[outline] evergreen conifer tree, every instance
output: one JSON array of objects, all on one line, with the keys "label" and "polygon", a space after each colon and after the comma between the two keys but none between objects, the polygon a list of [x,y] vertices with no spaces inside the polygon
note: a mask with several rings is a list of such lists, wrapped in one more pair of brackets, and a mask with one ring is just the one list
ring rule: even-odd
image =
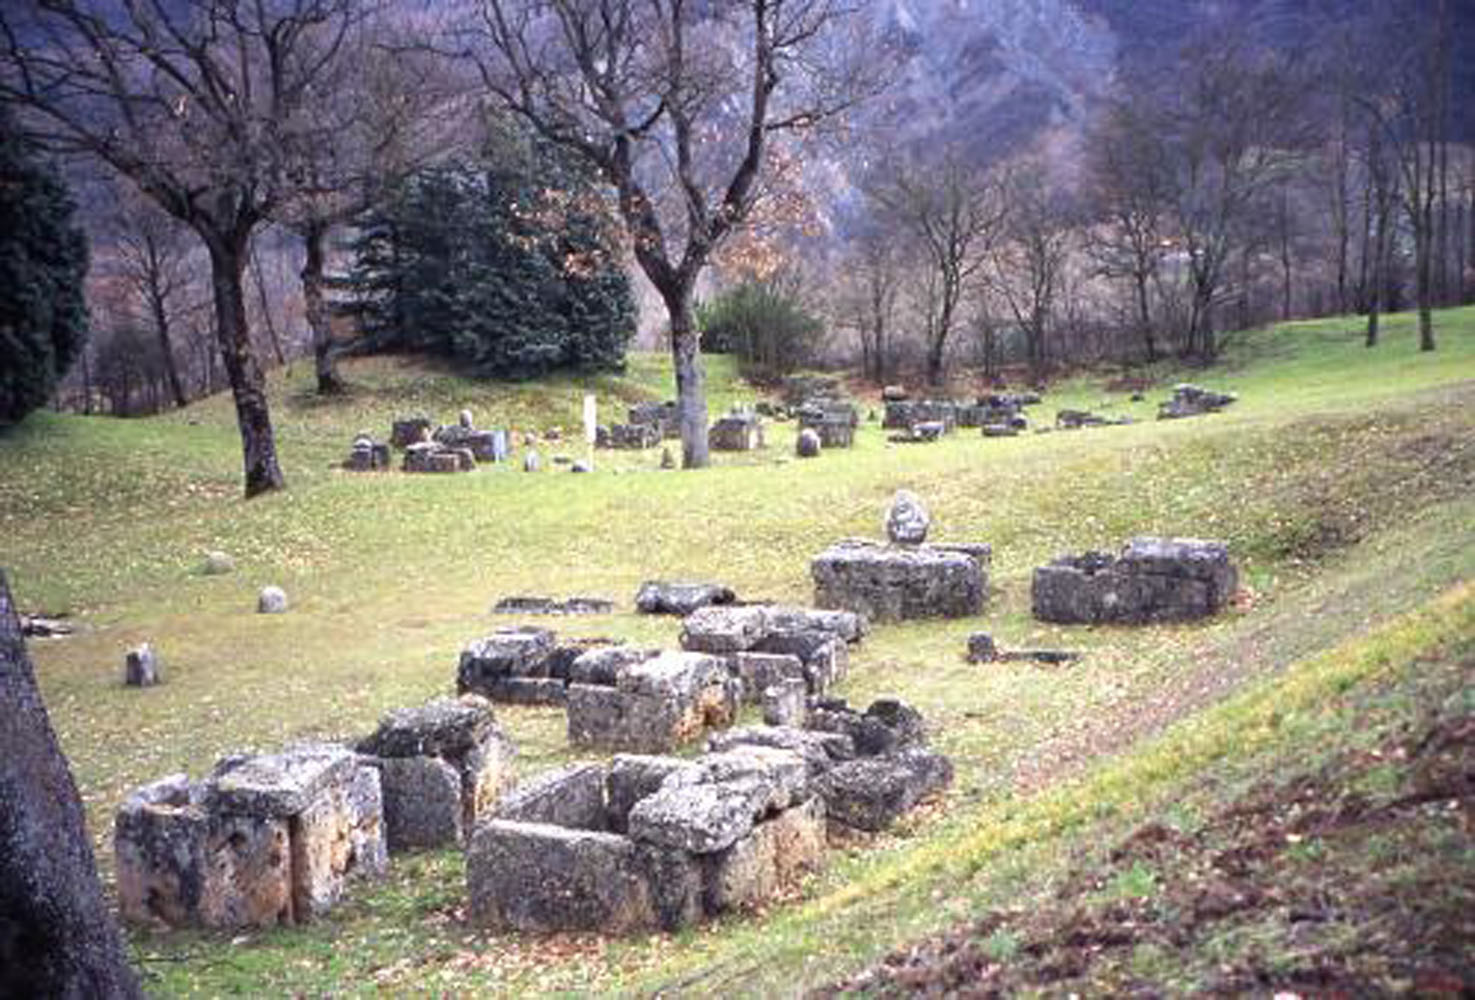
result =
[{"label": "evergreen conifer tree", "polygon": [[51,398],[57,382],[82,350],[88,330],[84,285],[88,259],[86,237],[72,222],[74,205],[63,183],[50,168],[38,161],[18,133],[10,116],[0,107],[0,427],[16,422]]}]

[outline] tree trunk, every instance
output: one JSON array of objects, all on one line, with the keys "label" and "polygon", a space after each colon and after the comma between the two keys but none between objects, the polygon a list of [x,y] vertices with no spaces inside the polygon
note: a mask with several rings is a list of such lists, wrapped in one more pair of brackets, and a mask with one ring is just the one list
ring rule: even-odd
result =
[{"label": "tree trunk", "polygon": [[1432,351],[1436,349],[1432,317],[1432,232],[1432,211],[1428,211],[1423,222],[1415,227],[1416,283],[1417,306],[1419,317],[1419,351]]},{"label": "tree trunk", "polygon": [[265,389],[264,375],[252,349],[246,317],[243,285],[247,240],[243,238],[232,243],[213,238],[209,243],[217,336],[221,356],[233,394],[243,447],[246,498],[284,488],[285,482],[278,463]]},{"label": "tree trunk", "polygon": [[1135,278],[1139,318],[1139,322],[1146,352],[1146,361],[1150,364],[1156,362],[1158,354],[1151,320],[1149,299],[1147,283],[1149,277],[1144,273],[1138,273]]},{"label": "tree trunk", "polygon": [[150,292],[149,299],[156,333],[159,343],[170,393],[176,407],[181,408],[187,405],[188,400],[184,390],[173,348],[165,302],[162,296]]},{"label": "tree trunk", "polygon": [[283,367],[286,363],[286,356],[275,326],[264,276],[260,264],[260,259],[253,246],[249,252],[249,257],[252,274],[258,297],[263,322],[278,365]]},{"label": "tree trunk", "polygon": [[332,333],[323,292],[324,278],[324,245],[328,229],[327,225],[317,222],[306,224],[302,232],[306,252],[304,266],[301,272],[305,312],[312,339],[318,393],[324,395],[339,394],[346,388],[336,369],[336,354],[333,348]]},{"label": "tree trunk", "polygon": [[0,996],[132,998],[142,996],[136,978],[126,962],[121,936],[104,901],[80,796],[41,699],[5,575],[0,570],[0,711],[6,722],[0,729],[0,904]]},{"label": "tree trunk", "polygon": [[688,286],[664,293],[671,327],[671,344],[677,388],[677,401],[682,445],[683,469],[707,468],[710,463],[708,444],[708,418],[704,373],[700,355],[700,336],[695,327],[690,302],[691,292]]}]

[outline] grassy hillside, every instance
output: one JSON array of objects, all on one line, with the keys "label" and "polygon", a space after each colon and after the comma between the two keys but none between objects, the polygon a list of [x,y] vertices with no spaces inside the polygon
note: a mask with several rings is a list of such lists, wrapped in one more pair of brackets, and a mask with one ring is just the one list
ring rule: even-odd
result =
[{"label": "grassy hillside", "polygon": [[[0,441],[0,538],[21,608],[76,613],[82,634],[33,646],[44,692],[88,805],[106,868],[112,811],[129,788],[171,771],[203,772],[224,751],[367,731],[384,710],[450,690],[459,648],[499,624],[487,609],[507,594],[603,594],[627,609],[639,581],[653,577],[718,578],[745,596],[807,601],[809,558],[839,536],[878,534],[884,505],[897,487],[916,490],[933,511],[936,537],[994,544],[993,598],[982,618],[879,628],[856,653],[844,695],[862,703],[881,692],[907,697],[936,724],[935,743],[956,759],[959,780],[939,806],[884,837],[845,845],[793,904],[681,935],[614,943],[570,936],[544,941],[472,934],[459,923],[463,874],[453,852],[397,859],[388,884],[357,889],[346,908],[315,927],[232,938],[137,934],[138,953],[161,992],[249,990],[644,988],[675,984],[703,992],[820,986],[868,965],[889,949],[996,904],[1000,885],[1033,886],[1078,845],[1105,842],[1097,825],[1143,823],[1238,751],[1293,754],[1317,732],[1280,725],[1366,684],[1391,684],[1431,649],[1445,672],[1462,669],[1451,644],[1468,635],[1475,550],[1475,308],[1440,314],[1440,351],[1417,353],[1411,316],[1391,316],[1384,344],[1368,352],[1349,320],[1293,324],[1245,336],[1224,368],[1185,376],[1242,395],[1223,415],[1163,423],[1149,419],[1177,372],[1140,404],[1087,378],[1058,387],[1032,415],[1045,424],[1060,405],[1141,417],[1134,425],[988,441],[965,431],[933,446],[889,446],[877,424],[864,424],[854,449],[791,462],[793,427],[773,426],[767,452],[723,457],[706,473],[659,471],[657,453],[600,453],[592,476],[486,467],[466,476],[353,475],[334,468],[360,427],[385,436],[392,417],[422,410],[444,421],[468,405],[483,426],[576,430],[581,393],[595,391],[603,414],[673,392],[663,358],[635,357],[626,376],[508,386],[473,383],[391,358],[350,364],[351,396],[327,402],[311,397],[306,369],[273,381],[273,405],[289,492],[248,502],[239,499],[239,447],[226,398],[158,419],[128,422],[39,414]],[[1082,629],[1043,626],[1028,617],[1029,569],[1063,550],[1112,546],[1133,533],[1193,534],[1227,539],[1248,584],[1239,607],[1203,626]],[[971,667],[962,657],[967,634],[987,628],[1005,645],[1048,644],[1086,651],[1072,667]],[[568,758],[558,710],[500,708],[529,772]],[[557,624],[566,633],[616,635],[674,647],[677,624],[625,612]],[[161,651],[170,683],[143,693],[118,685],[124,648],[147,638]],[[720,359],[708,359],[715,409],[755,396]],[[294,604],[286,616],[254,615],[255,590],[269,582],[285,586]],[[235,556],[235,574],[207,578],[198,567],[210,548]]]}]

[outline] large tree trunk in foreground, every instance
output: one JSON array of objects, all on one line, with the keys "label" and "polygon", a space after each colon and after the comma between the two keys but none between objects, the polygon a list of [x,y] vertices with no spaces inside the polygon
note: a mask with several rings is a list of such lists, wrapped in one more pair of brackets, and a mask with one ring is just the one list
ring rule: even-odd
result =
[{"label": "large tree trunk in foreground", "polygon": [[706,468],[710,464],[708,443],[707,408],[704,373],[700,356],[700,336],[693,321],[689,289],[665,295],[671,327],[671,343],[676,382],[684,469]]},{"label": "large tree trunk in foreground", "polygon": [[305,262],[301,273],[306,319],[311,332],[318,394],[329,395],[342,392],[345,386],[337,371],[327,307],[323,294],[325,253],[324,247],[328,226],[317,222],[309,222],[302,229],[305,251]]},{"label": "large tree trunk in foreground", "polygon": [[5,576],[0,570],[0,719],[0,863],[0,997],[142,997],[136,978],[126,963],[121,936],[104,902],[79,794],[42,702]]},{"label": "large tree trunk in foreground", "polygon": [[243,446],[246,498],[284,488],[285,482],[278,463],[266,396],[264,374],[251,347],[244,300],[243,279],[246,257],[246,239],[230,243],[213,240],[207,241],[210,254],[217,334],[221,355],[232,389]]}]

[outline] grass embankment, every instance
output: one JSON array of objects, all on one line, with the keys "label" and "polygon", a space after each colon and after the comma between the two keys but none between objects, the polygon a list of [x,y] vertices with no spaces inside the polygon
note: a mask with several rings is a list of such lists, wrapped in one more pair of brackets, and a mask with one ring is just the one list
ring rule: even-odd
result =
[{"label": "grass embankment", "polygon": [[[884,691],[913,700],[937,725],[936,743],[956,758],[959,781],[941,806],[882,839],[841,849],[796,904],[669,938],[527,940],[476,935],[460,924],[461,866],[451,851],[397,860],[385,886],[357,888],[347,906],[317,926],[229,939],[204,934],[135,939],[160,991],[607,988],[690,981],[693,989],[774,988],[823,983],[990,903],[990,880],[1013,871],[1019,886],[1102,817],[1127,818],[1194,776],[1196,756],[1165,773],[1098,785],[1093,763],[1245,685],[1262,682],[1294,664],[1414,609],[1473,574],[1475,309],[1442,314],[1440,352],[1416,353],[1409,317],[1394,317],[1381,348],[1365,351],[1351,322],[1301,323],[1251,336],[1229,366],[1196,379],[1241,393],[1241,402],[1217,417],[994,440],[963,432],[933,446],[888,446],[878,426],[864,426],[855,449],[791,463],[792,427],[775,428],[768,453],[726,457],[704,474],[659,472],[656,453],[601,455],[593,476],[486,469],[459,477],[357,476],[334,469],[353,433],[421,408],[446,421],[468,404],[483,425],[575,429],[581,392],[597,391],[605,414],[631,399],[671,394],[660,359],[637,358],[628,377],[507,387],[475,384],[383,359],[350,366],[357,391],[330,403],[307,395],[307,372],[273,383],[273,403],[290,492],[245,503],[238,499],[239,455],[228,401],[216,399],[163,419],[128,422],[40,415],[0,442],[0,528],[21,607],[78,612],[86,630],[75,638],[33,646],[48,703],[87,800],[105,865],[111,813],[128,789],[174,769],[200,774],[226,750],[366,731],[384,710],[449,690],[459,647],[498,624],[486,612],[497,596],[590,593],[627,603],[642,578],[720,578],[746,595],[806,601],[808,558],[837,536],[876,534],[886,498],[905,485],[932,507],[938,538],[993,542],[995,595],[982,619],[880,628],[856,654],[844,694],[861,703]],[[1061,550],[1113,546],[1130,533],[1202,534],[1228,539],[1249,585],[1242,606],[1206,625],[1128,630],[1043,627],[1028,617],[1028,570]],[[968,632],[989,628],[1006,645],[1062,645],[1088,653],[1073,667],[978,669],[961,660]],[[567,758],[560,712],[500,709],[530,771]],[[1032,416],[1046,424],[1057,405],[1149,417],[1162,388],[1141,404],[1083,379],[1058,388]],[[676,623],[622,614],[556,624],[563,630],[675,645]],[[143,693],[117,684],[123,648],[148,638],[162,651],[170,683]],[[254,593],[263,583],[282,583],[294,601],[287,616],[255,616]],[[201,553],[218,547],[237,557],[235,575],[199,576]],[[751,398],[720,363],[710,366],[717,401]],[[1238,722],[1206,724],[1220,747],[1240,745]]]}]

